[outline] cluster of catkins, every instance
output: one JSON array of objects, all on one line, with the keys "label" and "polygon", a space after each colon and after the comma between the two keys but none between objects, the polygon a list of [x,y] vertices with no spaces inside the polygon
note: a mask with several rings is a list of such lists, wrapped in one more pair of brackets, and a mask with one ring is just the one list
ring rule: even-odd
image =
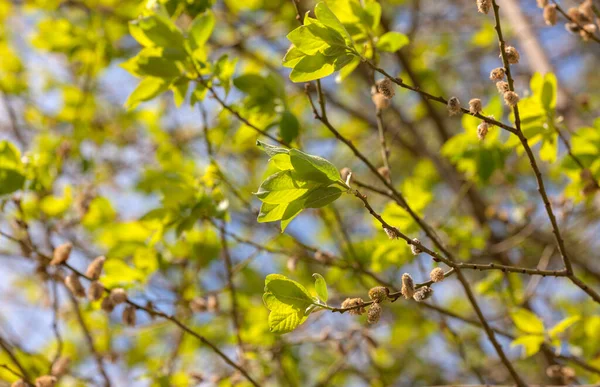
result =
[{"label": "cluster of catkins", "polygon": [[[105,289],[99,280],[106,258],[103,256],[99,256],[92,261],[86,269],[85,276],[91,281],[87,291],[87,298],[92,302],[102,299],[101,305],[101,309],[108,313],[112,312],[116,305],[127,302],[127,292],[121,288],[115,288],[110,291],[108,295],[103,297],[105,293]],[[82,298],[86,297],[86,291],[81,282],[78,274],[72,273],[64,278],[65,286],[77,297]],[[58,246],[54,249],[53,256],[50,265],[59,265],[65,263],[69,258],[72,248],[72,243],[65,243]],[[122,319],[125,324],[131,326],[135,326],[136,322],[136,307],[131,304],[127,304],[123,310],[122,315]]]},{"label": "cluster of catkins", "polygon": [[[51,371],[50,375],[44,375],[39,377],[35,379],[35,387],[52,387],[56,386],[59,378],[64,375],[68,373],[71,361],[70,357],[64,356],[59,358],[52,364]],[[11,387],[24,387],[31,386],[25,380],[19,379],[11,384]]]},{"label": "cluster of catkins", "polygon": [[[583,40],[588,41],[591,35],[595,34],[600,24],[600,18],[597,18],[593,9],[593,0],[585,0],[577,7],[572,7],[568,9],[567,14],[569,19],[565,24],[565,29],[574,34],[579,34]],[[557,23],[558,15],[557,4],[549,4],[548,0],[537,0],[538,7],[543,9],[543,17],[546,24],[552,26]]]},{"label": "cluster of catkins", "polygon": [[[341,304],[341,308],[347,309],[351,315],[361,315],[367,312],[367,323],[374,324],[379,321],[382,311],[381,303],[390,298],[390,292],[388,288],[383,286],[378,286],[370,289],[368,293],[369,297],[372,301],[367,310],[363,299],[359,298],[348,298]],[[421,302],[431,297],[433,293],[433,289],[428,286],[422,286],[416,290],[413,278],[407,273],[402,274],[402,287],[401,292],[405,299],[413,298],[416,302]],[[440,282],[445,278],[445,274],[441,268],[434,268],[430,274],[431,281],[435,283]],[[392,298],[394,301],[396,298]]]},{"label": "cluster of catkins", "polygon": [[372,100],[376,107],[377,111],[383,110],[389,107],[391,98],[395,95],[394,84],[389,78],[384,78],[376,83],[371,90]]}]

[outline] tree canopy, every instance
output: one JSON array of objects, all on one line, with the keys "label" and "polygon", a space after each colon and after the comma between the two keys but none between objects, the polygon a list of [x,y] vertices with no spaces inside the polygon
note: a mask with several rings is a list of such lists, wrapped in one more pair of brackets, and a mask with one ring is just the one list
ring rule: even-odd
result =
[{"label": "tree canopy", "polygon": [[455,0],[451,1],[395,0],[146,0],[0,0],[0,303],[0,386],[398,386],[600,384],[600,96],[596,65],[600,56],[600,4],[593,0]]}]

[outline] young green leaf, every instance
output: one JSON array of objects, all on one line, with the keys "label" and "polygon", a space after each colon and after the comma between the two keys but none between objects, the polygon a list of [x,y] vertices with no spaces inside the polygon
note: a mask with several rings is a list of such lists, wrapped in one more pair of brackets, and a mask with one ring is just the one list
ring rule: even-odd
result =
[{"label": "young green leaf", "polygon": [[399,32],[391,31],[381,36],[378,41],[376,45],[377,49],[381,51],[394,52],[400,49],[409,43],[409,38],[405,35]]},{"label": "young green leaf", "polygon": [[525,309],[518,309],[510,314],[513,321],[517,328],[523,332],[531,334],[538,334],[540,335],[544,333],[544,325],[542,321],[533,313]]},{"label": "young green leaf", "polygon": [[195,46],[194,48],[201,48],[208,40],[214,28],[215,22],[215,18],[211,11],[205,11],[207,12],[198,15],[193,21],[189,31],[189,35]]},{"label": "young green leaf", "polygon": [[162,78],[147,77],[143,79],[129,96],[125,103],[125,107],[130,110],[134,109],[136,107],[141,103],[152,99],[168,89],[170,84],[171,80],[168,81]]},{"label": "young green leaf", "polygon": [[282,115],[279,124],[280,135],[284,142],[289,143],[295,139],[298,136],[300,123],[294,114],[287,110],[282,113]]},{"label": "young green leaf", "polygon": [[556,339],[569,328],[580,320],[581,316],[577,315],[575,316],[567,317],[558,323],[548,331],[549,335],[552,339]]},{"label": "young green leaf", "polygon": [[265,280],[265,292],[263,295],[263,301],[265,305],[270,311],[268,321],[270,331],[274,333],[287,333],[292,331],[305,321],[310,313],[308,308],[315,303],[306,289],[300,284],[282,275],[276,274],[269,274]]},{"label": "young green leaf", "polygon": [[335,186],[328,187],[319,187],[315,189],[308,193],[304,199],[304,208],[320,208],[325,206],[331,203],[339,198],[344,191],[341,187]]},{"label": "young green leaf", "polygon": [[320,53],[312,56],[303,56],[294,67],[290,75],[290,79],[294,82],[306,82],[326,77],[331,74],[336,70],[334,63],[336,58],[332,57],[327,57]]},{"label": "young green leaf", "polygon": [[316,186],[315,182],[308,181],[300,176],[297,172],[289,170],[284,170],[276,173],[267,178],[261,185],[255,194],[262,202],[274,204],[289,203],[294,201],[304,195]]},{"label": "young green leaf", "polygon": [[274,146],[257,140],[256,145],[264,151],[271,157],[272,157],[279,154],[288,154],[290,150],[283,148]]},{"label": "young green leaf", "polygon": [[519,346],[519,345],[523,346],[525,350],[524,353],[524,357],[529,357],[539,352],[540,348],[544,341],[544,336],[540,335],[524,335],[518,337],[511,343],[511,347]]},{"label": "young green leaf", "polygon": [[328,291],[326,282],[324,278],[321,274],[315,273],[314,272],[313,276],[315,279],[315,288],[317,295],[321,301],[322,301],[326,304],[328,300]]},{"label": "young green leaf", "polygon": [[341,179],[338,169],[335,166],[325,159],[321,157],[308,154],[296,149],[292,149],[290,152],[290,159],[296,173],[303,179],[325,183],[328,182],[334,182]]}]

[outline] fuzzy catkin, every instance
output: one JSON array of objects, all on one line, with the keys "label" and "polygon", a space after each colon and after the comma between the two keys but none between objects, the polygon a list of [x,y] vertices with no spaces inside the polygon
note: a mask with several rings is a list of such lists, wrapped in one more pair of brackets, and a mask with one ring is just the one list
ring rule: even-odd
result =
[{"label": "fuzzy catkin", "polygon": [[390,99],[395,95],[394,85],[392,81],[388,78],[384,78],[382,79],[376,83],[376,90],[384,96],[385,98]]},{"label": "fuzzy catkin", "polygon": [[421,302],[431,297],[433,293],[433,289],[428,286],[423,286],[416,291],[413,296],[413,299],[418,302]]},{"label": "fuzzy catkin", "polygon": [[365,313],[365,309],[363,305],[364,301],[360,298],[347,298],[342,302],[341,307],[342,309],[353,308],[347,312],[351,315],[361,315]]},{"label": "fuzzy catkin", "polygon": [[100,256],[96,258],[89,264],[89,265],[86,271],[86,276],[91,279],[93,280],[97,280],[100,276],[102,272],[103,266],[106,259],[104,256]]},{"label": "fuzzy catkin", "polygon": [[101,303],[101,308],[104,312],[109,313],[110,313],[114,310],[115,306],[115,305],[110,296],[108,296],[104,298]]},{"label": "fuzzy catkin", "polygon": [[405,272],[402,276],[402,285],[401,292],[405,299],[409,299],[413,296],[415,291],[414,282],[410,274],[406,273]]},{"label": "fuzzy catkin", "polygon": [[88,299],[93,302],[98,300],[101,299],[104,292],[104,288],[102,284],[98,281],[92,281],[88,289]]},{"label": "fuzzy catkin", "polygon": [[556,24],[557,22],[558,17],[557,12],[557,8],[555,4],[549,4],[544,7],[543,13],[543,17],[546,25],[552,26]]},{"label": "fuzzy catkin", "polygon": [[136,308],[132,305],[127,305],[123,310],[122,317],[123,323],[129,326],[135,326],[136,324]]},{"label": "fuzzy catkin", "polygon": [[461,108],[459,99],[456,97],[452,97],[448,100],[447,105],[447,109],[449,113],[450,117],[451,116],[455,115],[461,112]]},{"label": "fuzzy catkin", "polygon": [[437,283],[443,281],[444,279],[445,278],[443,269],[439,267],[435,267],[430,273],[430,279],[435,283]]},{"label": "fuzzy catkin", "polygon": [[481,123],[480,123],[477,128],[477,135],[479,140],[484,140],[489,130],[489,125],[485,121]]},{"label": "fuzzy catkin", "polygon": [[85,297],[85,290],[79,279],[77,275],[73,274],[66,276],[64,282],[66,286],[69,290],[70,290],[72,294],[78,297]]},{"label": "fuzzy catkin", "polygon": [[477,4],[478,12],[485,14],[488,14],[491,8],[492,4],[491,0],[477,0]]},{"label": "fuzzy catkin", "polygon": [[537,0],[537,5],[539,8],[543,8],[548,5],[548,0]]},{"label": "fuzzy catkin", "polygon": [[212,294],[207,297],[207,310],[210,312],[217,312],[219,309],[219,302],[217,296],[213,294]]},{"label": "fuzzy catkin", "polygon": [[387,299],[387,297],[389,294],[389,289],[386,287],[381,286],[377,286],[370,289],[368,293],[370,299],[374,301],[379,303],[382,302]]},{"label": "fuzzy catkin", "polygon": [[379,303],[375,302],[371,304],[368,310],[367,316],[367,320],[369,324],[374,324],[378,322],[380,318],[382,310],[382,309]]},{"label": "fuzzy catkin", "polygon": [[111,300],[115,306],[116,305],[121,304],[127,300],[127,293],[124,289],[120,288],[116,288],[111,290],[110,295]]},{"label": "fuzzy catkin", "polygon": [[509,46],[505,48],[505,54],[507,61],[511,64],[515,64],[519,63],[520,57],[520,55],[516,48],[512,46]]},{"label": "fuzzy catkin", "polygon": [[73,245],[69,242],[60,245],[55,248],[53,252],[53,257],[51,261],[50,260],[50,265],[59,265],[67,261],[69,257],[72,250]]},{"label": "fuzzy catkin", "polygon": [[477,98],[474,98],[469,101],[469,109],[471,114],[476,114],[481,113],[482,109],[482,104],[481,100]]},{"label": "fuzzy catkin", "polygon": [[500,81],[496,83],[496,85],[497,89],[500,94],[504,94],[505,92],[509,91],[509,86],[507,82],[503,81]]},{"label": "fuzzy catkin", "polygon": [[507,106],[513,107],[519,102],[519,98],[518,94],[512,91],[509,91],[505,92],[503,97],[505,102]]},{"label": "fuzzy catkin", "polygon": [[501,81],[504,79],[505,75],[505,69],[501,67],[500,67],[493,69],[490,73],[490,80],[495,81]]},{"label": "fuzzy catkin", "polygon": [[11,384],[11,387],[28,387],[27,383],[24,380],[20,379]]}]

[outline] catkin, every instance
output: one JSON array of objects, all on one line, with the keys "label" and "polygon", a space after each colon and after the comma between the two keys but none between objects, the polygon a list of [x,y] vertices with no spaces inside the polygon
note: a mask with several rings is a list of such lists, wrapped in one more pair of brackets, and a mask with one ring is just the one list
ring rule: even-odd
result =
[{"label": "catkin", "polygon": [[479,140],[484,140],[489,131],[489,127],[488,123],[484,121],[479,124],[477,128],[477,135]]},{"label": "catkin", "polygon": [[469,109],[471,114],[476,114],[481,113],[482,109],[482,103],[480,99],[476,98],[469,100]]},{"label": "catkin", "polygon": [[395,95],[394,85],[392,81],[388,78],[384,78],[382,79],[376,83],[376,90],[384,96],[385,98],[390,99]]},{"label": "catkin", "polygon": [[120,288],[116,288],[111,290],[110,295],[111,300],[115,306],[116,305],[121,304],[127,300],[127,293],[124,289]]},{"label": "catkin", "polygon": [[500,94],[504,94],[505,92],[509,91],[509,86],[507,82],[503,81],[500,81],[496,83],[496,85],[497,89]]},{"label": "catkin", "polygon": [[490,73],[490,80],[495,81],[501,81],[504,79],[505,75],[505,69],[501,67],[493,69]]},{"label": "catkin", "polygon": [[456,97],[452,97],[448,100],[447,105],[447,109],[449,113],[450,117],[451,116],[455,115],[461,112],[461,108],[459,99]]},{"label": "catkin", "polygon": [[364,301],[360,298],[347,298],[341,303],[341,308],[347,309],[348,308],[353,308],[348,311],[349,314],[354,315],[361,315],[365,313],[365,309],[363,305]]},{"label": "catkin", "polygon": [[508,91],[504,93],[503,97],[505,102],[507,106],[513,107],[519,102],[519,98],[518,94],[512,91]]},{"label": "catkin", "polygon": [[136,308],[132,305],[127,305],[123,310],[122,317],[123,323],[129,326],[135,326],[136,324]]},{"label": "catkin", "polygon": [[73,245],[69,242],[60,245],[55,248],[53,252],[53,257],[51,261],[50,260],[50,265],[58,265],[63,263],[67,261],[69,257],[72,250]]},{"label": "catkin", "polygon": [[389,294],[389,289],[386,287],[381,286],[377,286],[370,289],[368,294],[370,299],[374,301],[379,303],[382,302],[387,299],[387,297]]},{"label": "catkin", "polygon": [[66,286],[71,292],[74,295],[78,297],[85,297],[85,290],[79,279],[77,275],[73,274],[70,274],[65,278],[64,282]]},{"label": "catkin", "polygon": [[435,283],[437,283],[443,281],[445,277],[444,276],[444,272],[442,268],[436,267],[430,273],[430,279]]},{"label": "catkin", "polygon": [[384,110],[389,107],[390,103],[390,100],[381,93],[378,92],[373,95],[372,96],[372,100],[376,107],[376,110],[379,111]]},{"label": "catkin", "polygon": [[546,25],[552,26],[556,24],[557,22],[558,17],[557,12],[557,8],[555,4],[549,4],[544,7],[543,13],[543,17]]},{"label": "catkin", "polygon": [[20,379],[11,384],[11,387],[28,387],[27,383],[24,380]]},{"label": "catkin", "polygon": [[505,54],[507,61],[511,64],[515,64],[519,63],[520,57],[520,55],[516,48],[511,46],[509,46],[505,48]]},{"label": "catkin", "polygon": [[477,0],[477,4],[478,12],[485,14],[488,14],[490,9],[491,9],[492,4],[491,0]]},{"label": "catkin", "polygon": [[97,280],[100,276],[103,268],[104,263],[106,259],[104,256],[100,256],[96,258],[89,264],[89,265],[86,271],[86,276],[91,279],[93,280]]},{"label": "catkin", "polygon": [[106,296],[102,301],[101,305],[101,309],[107,313],[111,313],[114,310],[115,306],[115,305],[110,296]]},{"label": "catkin", "polygon": [[433,293],[433,289],[428,286],[423,286],[416,291],[413,296],[413,299],[418,302],[421,302],[431,297]]},{"label": "catkin", "polygon": [[382,309],[379,303],[375,302],[371,304],[368,310],[367,316],[367,320],[369,324],[374,324],[378,322],[380,318],[382,310]]},{"label": "catkin", "polygon": [[404,273],[402,276],[402,285],[401,292],[405,299],[409,299],[413,296],[415,291],[414,282],[412,278],[409,273]]},{"label": "catkin", "polygon": [[103,297],[102,296],[104,292],[104,288],[102,284],[98,281],[92,281],[88,289],[88,299],[93,302],[98,300]]}]

